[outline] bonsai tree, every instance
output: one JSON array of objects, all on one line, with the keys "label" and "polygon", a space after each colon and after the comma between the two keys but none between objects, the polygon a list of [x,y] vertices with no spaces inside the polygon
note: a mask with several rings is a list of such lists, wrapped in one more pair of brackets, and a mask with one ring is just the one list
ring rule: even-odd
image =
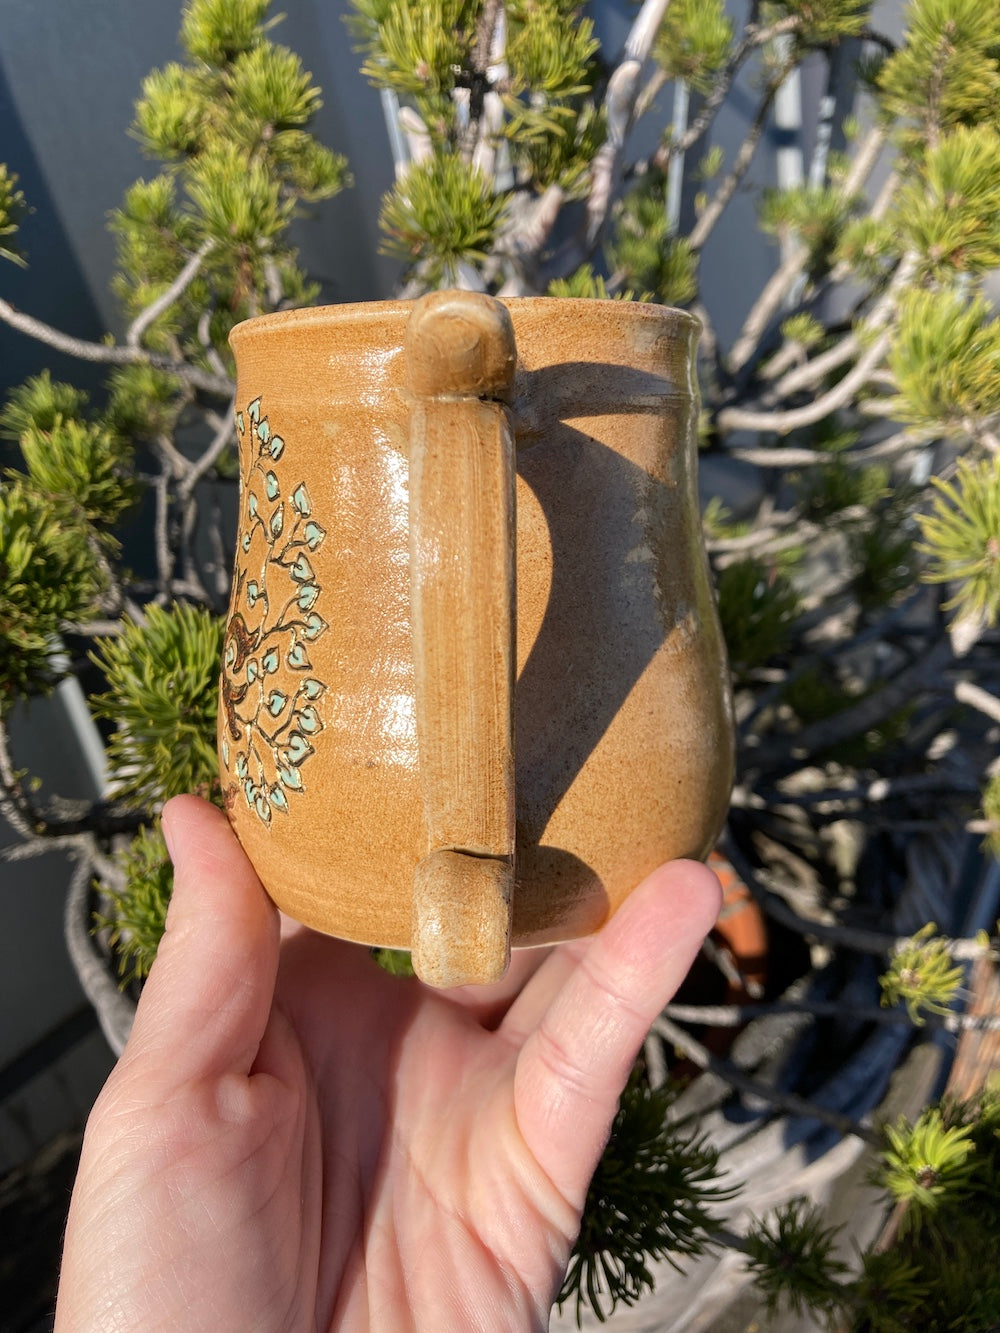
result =
[{"label": "bonsai tree", "polygon": [[[42,343],[108,368],[100,402],[44,371],[13,391],[0,417],[0,431],[19,446],[20,466],[7,471],[0,492],[0,794],[5,815],[34,851],[62,844],[77,858],[81,882],[100,879],[103,918],[127,978],[142,979],[155,953],[170,887],[169,865],[156,814],[169,795],[192,790],[219,797],[214,736],[221,637],[232,563],[218,517],[225,491],[236,486],[233,369],[226,336],[234,323],[249,316],[314,300],[318,291],[298,266],[288,229],[304,206],[334,195],[348,183],[345,162],[308,131],[321,97],[296,54],[271,40],[267,0],[196,0],[184,8],[180,38],[187,58],[154,71],[144,82],[132,130],[157,169],[133,185],[111,220],[119,258],[113,281],[127,326],[123,342],[80,343],[0,301],[0,319]],[[94,716],[108,722],[111,783],[107,799],[84,811],[54,801],[42,809],[10,750],[7,719],[15,700],[49,690],[62,671],[83,669],[88,661],[97,666],[105,686],[91,700]],[[0,237],[5,257],[24,264],[16,235],[26,207],[16,179],[0,168]],[[126,564],[119,533],[130,520],[134,526]],[[142,550],[136,528],[152,537]]]},{"label": "bonsai tree", "polygon": [[[759,966],[710,941],[705,971],[661,1017],[640,1059],[594,1183],[562,1299],[603,1316],[649,1292],[658,1258],[681,1265],[723,1245],[742,1250],[764,1300],[855,1330],[947,1328],[958,1309],[987,1324],[1000,1318],[1000,1295],[989,1257],[996,1242],[997,1090],[980,1087],[880,1127],[851,1107],[850,1088],[865,1086],[873,1110],[894,1067],[920,1033],[994,1023],[961,1012],[969,985],[996,963],[996,940],[953,901],[960,871],[973,889],[990,878],[973,872],[1000,849],[996,653],[1000,590],[1000,329],[988,286],[1000,258],[1000,46],[995,9],[963,0],[912,0],[900,43],[873,29],[863,0],[773,0],[735,23],[718,0],[644,0],[621,52],[603,49],[588,18],[570,0],[355,0],[351,24],[366,74],[396,110],[397,179],[380,212],[384,246],[402,261],[404,295],[452,284],[499,293],[666,301],[699,315],[703,455],[752,467],[753,487],[737,512],[712,499],[704,517],[734,681],[741,759],[720,866],[766,915],[775,951]],[[80,344],[0,300],[0,319],[44,343],[108,365],[107,394],[99,403],[43,373],[12,393],[1,420],[22,458],[0,490],[0,799],[28,849],[70,848],[126,981],[138,986],[155,952],[171,881],[156,815],[167,796],[192,788],[214,796],[216,683],[229,562],[215,498],[233,483],[232,369],[225,338],[237,318],[315,298],[287,240],[295,212],[345,184],[345,164],[308,134],[319,94],[293,54],[271,42],[262,0],[191,0],[182,17],[186,60],[150,75],[137,106],[135,131],[161,170],[133,187],[113,220],[128,333],[120,343]],[[894,1220],[880,1247],[847,1265],[815,1204],[792,1196],[771,1215],[740,1223],[732,1160],[712,1141],[712,1113],[743,1098],[868,1144]],[[44,690],[90,657],[105,681],[91,702],[109,731],[110,797],[86,810],[39,803],[10,748],[5,721],[14,700]],[[700,277],[701,258],[736,200],[750,193],[776,250],[775,269],[725,341]],[[827,71],[824,108],[803,181],[777,190],[754,184],[754,159],[783,85],[809,59]],[[152,542],[147,570],[127,572],[115,532],[134,506],[145,505]],[[728,158],[710,135],[736,85],[752,103],[744,139]],[[0,246],[15,263],[25,203],[12,176],[0,170]],[[793,1058],[766,1061],[776,1018],[802,1030]]]},{"label": "bonsai tree", "polygon": [[[688,307],[701,318],[702,451],[759,468],[757,496],[736,514],[714,499],[704,515],[734,679],[742,752],[725,852],[785,940],[813,941],[799,966],[823,999],[786,1000],[782,1007],[820,1020],[838,1011],[830,989],[850,987],[886,1007],[855,1009],[859,1021],[953,1021],[969,958],[993,953],[992,941],[944,939],[926,912],[960,928],[950,900],[957,858],[981,834],[989,856],[1000,848],[995,734],[1000,708],[993,681],[1000,594],[999,324],[986,285],[998,267],[1000,151],[996,14],[963,0],[912,0],[901,44],[873,29],[863,0],[752,5],[740,29],[719,3],[646,0],[621,51],[603,51],[583,10],[566,0],[469,5],[356,0],[355,28],[369,78],[398,101],[403,147],[381,217],[385,247],[406,262],[408,293],[449,282],[499,293],[650,299]],[[990,1097],[890,1131],[881,1178],[911,1219],[907,1245],[866,1260],[852,1283],[831,1256],[831,1235],[799,1201],[741,1239],[770,1296],[867,1327],[939,1327],[959,1288],[932,1302],[916,1236],[939,1238],[968,1202],[949,1161],[983,1186],[995,1168]],[[707,1204],[713,1167],[698,1181],[697,1137],[684,1145],[690,1176],[678,1181],[664,1156],[645,1178],[664,1182],[664,1195],[646,1194],[626,1167],[640,1158],[634,1091],[606,1158],[563,1294],[604,1309],[637,1296],[651,1276],[636,1254],[689,1255],[713,1230],[683,1203]],[[715,332],[719,314],[702,294],[700,259],[738,193],[754,192],[760,226],[779,246],[777,265],[726,344]],[[825,112],[803,181],[779,190],[751,186],[754,157],[783,84],[810,57],[827,72],[827,106],[844,105],[843,80],[850,73],[854,94],[848,115]],[[776,1010],[769,1004],[671,1006],[645,1050],[647,1090],[676,1064],[675,1054],[776,1105],[803,1114],[802,1102],[718,1059],[690,1025],[746,1023]],[[743,140],[729,158],[708,138],[738,79],[752,103]],[[967,1246],[956,1270],[997,1319],[1000,1301]],[[870,1129],[815,1104],[809,1113],[848,1133],[878,1137]],[[918,838],[944,859],[934,883],[913,854]]]}]

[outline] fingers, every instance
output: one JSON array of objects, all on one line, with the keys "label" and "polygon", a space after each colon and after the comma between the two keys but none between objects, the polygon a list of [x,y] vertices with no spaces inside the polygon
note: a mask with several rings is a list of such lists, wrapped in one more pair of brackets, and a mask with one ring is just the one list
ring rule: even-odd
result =
[{"label": "fingers", "polygon": [[174,888],[163,938],[140,1001],[133,1031],[123,1056],[123,1065],[142,1060],[149,1077],[156,1077],[161,1096],[191,1080],[249,1071],[264,1033],[271,1007],[278,959],[278,918],[223,813],[196,797],[179,797],[164,806],[163,828],[174,863]]},{"label": "fingers", "polygon": [[[698,862],[675,862],[656,871],[630,896],[607,925],[582,951],[538,1024],[523,1043],[515,1080],[515,1106],[521,1133],[536,1158],[563,1197],[579,1208],[607,1137],[619,1098],[641,1043],[656,1016],[675,993],[718,914],[721,894],[715,875]],[[557,954],[535,980],[546,985],[561,974],[575,951]],[[531,1003],[530,988],[500,1029],[508,1036],[507,1022],[523,1023]]]},{"label": "fingers", "polygon": [[550,951],[547,947],[513,950],[509,968],[502,980],[494,984],[465,986],[451,989],[446,994],[449,1002],[464,1009],[484,1028],[493,1029],[498,1025],[529,981],[545,962]]}]

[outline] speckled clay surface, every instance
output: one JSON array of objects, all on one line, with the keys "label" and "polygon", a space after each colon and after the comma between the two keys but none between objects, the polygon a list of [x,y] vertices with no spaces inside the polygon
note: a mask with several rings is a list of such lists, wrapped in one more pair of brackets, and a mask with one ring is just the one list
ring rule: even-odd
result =
[{"label": "speckled clay surface", "polygon": [[[692,374],[696,322],[681,311],[625,302],[533,299],[508,302],[518,349],[511,413],[516,435],[517,635],[515,709],[516,845],[513,944],[538,944],[593,932],[651,868],[667,858],[706,855],[721,827],[729,796],[733,747],[726,665],[701,540],[694,471],[697,400]],[[283,313],[247,322],[235,329],[242,518],[221,692],[220,754],[229,818],[269,892],[284,911],[319,930],[371,944],[410,947],[414,867],[429,852],[415,717],[408,536],[408,431],[412,401],[405,383],[402,348],[410,304],[380,303]]]}]

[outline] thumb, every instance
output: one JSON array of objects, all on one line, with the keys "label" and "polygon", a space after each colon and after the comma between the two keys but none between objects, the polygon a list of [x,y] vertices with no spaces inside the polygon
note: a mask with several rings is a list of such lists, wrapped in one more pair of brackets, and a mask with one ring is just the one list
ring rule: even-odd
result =
[{"label": "thumb", "polygon": [[174,865],[174,886],[164,934],[139,1002],[133,1030],[122,1057],[124,1067],[141,1061],[164,1097],[188,1082],[232,1073],[248,1075],[268,1022],[277,971],[279,935],[278,916],[222,812],[196,797],[182,796],[169,801],[162,812],[162,828]]}]

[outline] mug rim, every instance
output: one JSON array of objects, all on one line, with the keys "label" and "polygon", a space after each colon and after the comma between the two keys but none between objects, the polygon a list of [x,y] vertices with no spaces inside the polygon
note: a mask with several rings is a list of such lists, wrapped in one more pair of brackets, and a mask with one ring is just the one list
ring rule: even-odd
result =
[{"label": "mug rim", "polygon": [[[242,320],[230,329],[229,340],[231,344],[252,333],[274,333],[316,325],[359,325],[400,318],[412,310],[418,298],[335,303],[276,311]],[[546,306],[555,313],[558,306],[573,309],[578,317],[601,309],[621,313],[627,318],[679,325],[689,334],[702,329],[698,318],[686,310],[653,302],[628,301],[606,298],[527,296],[510,298],[496,297],[512,314],[529,308]]]}]

